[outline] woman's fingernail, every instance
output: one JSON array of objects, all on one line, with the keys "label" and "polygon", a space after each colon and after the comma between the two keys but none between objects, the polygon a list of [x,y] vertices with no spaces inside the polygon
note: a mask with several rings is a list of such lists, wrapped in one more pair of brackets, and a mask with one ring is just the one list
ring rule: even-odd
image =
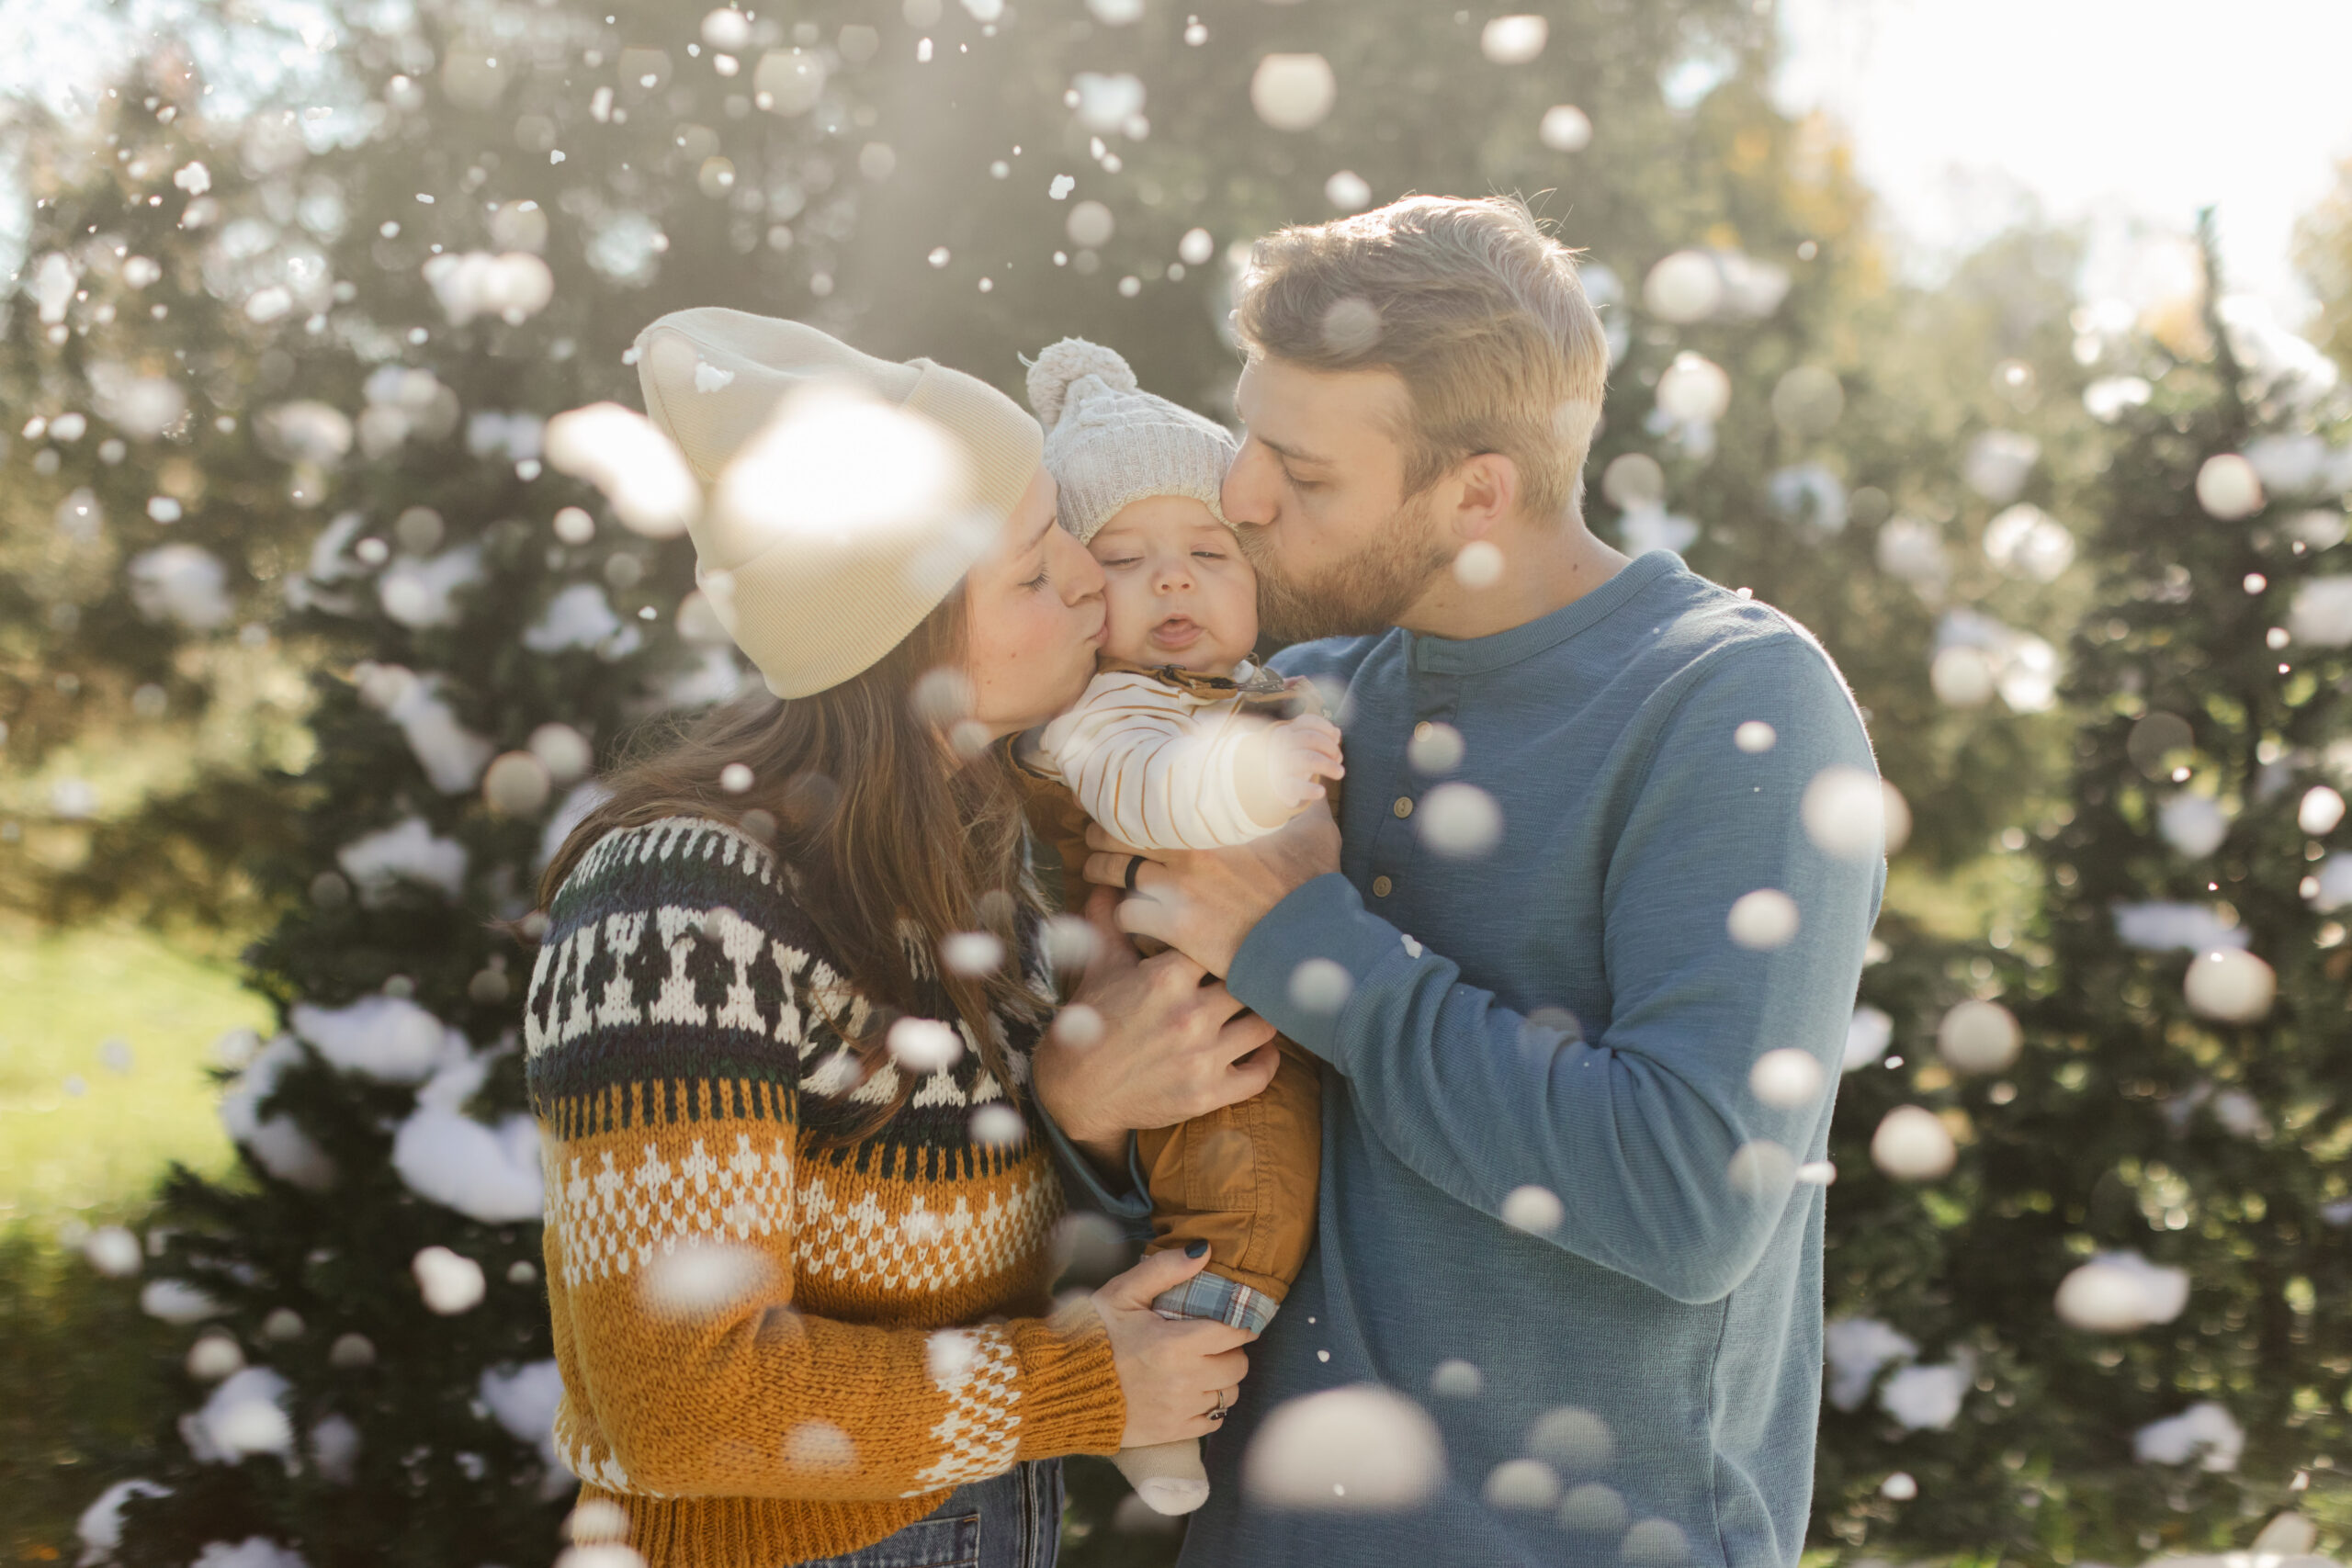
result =
[{"label": "woman's fingernail", "polygon": [[1195,1239],[1185,1247],[1185,1256],[1195,1258],[1204,1256],[1208,1252],[1209,1245],[1205,1240]]}]

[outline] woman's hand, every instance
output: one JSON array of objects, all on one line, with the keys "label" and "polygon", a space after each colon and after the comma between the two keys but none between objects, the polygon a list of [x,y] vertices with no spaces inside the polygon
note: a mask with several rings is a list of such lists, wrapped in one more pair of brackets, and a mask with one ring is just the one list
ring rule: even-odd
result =
[{"label": "woman's hand", "polygon": [[1211,1320],[1163,1320],[1149,1305],[1156,1297],[1195,1275],[1207,1263],[1207,1244],[1197,1241],[1198,1258],[1172,1249],[1152,1254],[1095,1292],[1091,1299],[1107,1328],[1127,1417],[1121,1443],[1131,1448],[1204,1436],[1219,1427],[1208,1416],[1218,1408],[1231,1409],[1248,1369],[1243,1347],[1257,1337],[1250,1332]]},{"label": "woman's hand", "polygon": [[1035,1089],[1040,1103],[1069,1138],[1111,1169],[1123,1166],[1125,1134],[1176,1124],[1250,1098],[1267,1087],[1280,1061],[1272,1026],[1244,1010],[1221,983],[1205,984],[1203,967],[1176,951],[1141,961],[1114,922],[1113,895],[1098,888],[1085,908],[1096,936],[1096,951],[1072,1003],[1092,1011],[1083,1030],[1065,1016],[1040,1043],[1033,1059]]}]

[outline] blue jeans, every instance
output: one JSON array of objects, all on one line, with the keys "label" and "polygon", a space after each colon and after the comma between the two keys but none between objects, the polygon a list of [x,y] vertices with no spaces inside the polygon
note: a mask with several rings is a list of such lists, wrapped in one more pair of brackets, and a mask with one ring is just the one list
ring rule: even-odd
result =
[{"label": "blue jeans", "polygon": [[846,1554],[806,1561],[797,1568],[1053,1568],[1057,1553],[1064,1490],[1059,1459],[1021,1462],[1006,1474],[957,1487],[936,1510],[881,1540]]}]

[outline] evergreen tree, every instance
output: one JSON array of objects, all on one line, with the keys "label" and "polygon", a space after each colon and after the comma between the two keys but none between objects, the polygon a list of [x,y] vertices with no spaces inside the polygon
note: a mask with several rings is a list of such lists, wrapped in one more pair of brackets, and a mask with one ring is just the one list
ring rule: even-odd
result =
[{"label": "evergreen tree", "polygon": [[98,98],[88,122],[66,122],[26,107],[7,129],[6,147],[33,202],[31,243],[12,309],[0,309],[0,399],[13,417],[0,451],[7,479],[0,507],[0,715],[6,726],[0,838],[0,899],[68,920],[100,904],[203,924],[251,927],[256,912],[231,842],[259,852],[272,840],[252,774],[303,755],[298,654],[287,647],[268,592],[304,511],[286,503],[286,474],[239,420],[270,331],[250,321],[207,252],[233,225],[262,213],[256,185],[197,124],[206,99],[166,52]]},{"label": "evergreen tree", "polygon": [[1831,1258],[1833,1400],[1822,1477],[1824,1524],[1850,1551],[1963,1553],[2057,1562],[2246,1547],[2266,1517],[2298,1510],[2262,1534],[2264,1550],[2308,1551],[2315,1526],[2340,1542],[2352,1514],[2337,1473],[2352,1355],[2332,1302],[2346,1290],[2347,955],[2341,908],[2352,897],[2352,858],[2335,847],[2352,766],[2352,587],[2344,549],[2342,411],[2300,351],[2233,326],[2215,279],[2191,331],[2116,345],[2090,395],[2120,425],[2090,550],[2098,592],[2071,640],[2064,704],[2076,725],[2066,795],[2028,833],[2043,874],[2041,921],[2009,949],[1917,953],[1870,971],[1863,994],[1892,1015],[1906,1072],[1850,1078],[1839,1117],[1838,1244]]},{"label": "evergreen tree", "polygon": [[[252,983],[279,1005],[284,1032],[245,1048],[223,1105],[244,1169],[223,1184],[176,1172],[160,1197],[141,1302],[187,1331],[185,1372],[141,1486],[111,1493],[96,1527],[123,1563],[187,1563],[220,1542],[258,1562],[283,1549],[310,1564],[548,1561],[570,1484],[547,1450],[554,1381],[538,1265],[539,1173],[514,1040],[536,874],[597,759],[648,713],[732,691],[740,672],[692,602],[683,546],[632,534],[592,490],[552,472],[540,450],[544,416],[601,399],[635,399],[624,350],[646,318],[720,294],[713,271],[758,276],[730,244],[727,187],[684,134],[657,62],[616,77],[625,35],[583,14],[450,8],[378,35],[364,10],[339,18],[345,67],[319,115],[209,120],[198,82],[124,115],[121,211],[166,196],[135,254],[154,254],[160,280],[88,265],[89,233],[109,234],[108,182],[82,182],[45,209],[40,266],[80,267],[54,321],[18,325],[56,403],[112,418],[93,367],[100,355],[156,356],[131,314],[153,299],[189,317],[188,359],[157,366],[191,411],[175,434],[202,486],[175,516],[137,502],[159,480],[146,447],[113,470],[106,534],[119,558],[172,544],[209,590],[272,623],[313,673],[307,753],[226,801],[254,816],[208,818],[278,918],[246,956]],[[745,129],[790,169],[823,134],[806,113]],[[761,231],[773,310],[809,306]],[[99,592],[125,626],[139,613],[137,570]],[[85,443],[33,470],[63,483]],[[815,193],[798,209],[821,224],[834,203]],[[777,45],[783,23],[742,41]],[[138,660],[94,642],[94,660]]]},{"label": "evergreen tree", "polygon": [[2294,250],[2298,272],[2318,302],[2319,312],[2307,335],[2333,356],[2339,368],[2352,361],[2352,161],[2338,162],[2334,187],[2297,225]]}]

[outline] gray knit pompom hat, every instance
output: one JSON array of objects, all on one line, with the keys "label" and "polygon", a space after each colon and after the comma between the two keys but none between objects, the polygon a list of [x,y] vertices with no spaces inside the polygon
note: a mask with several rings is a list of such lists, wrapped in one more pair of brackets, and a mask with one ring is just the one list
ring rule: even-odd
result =
[{"label": "gray knit pompom hat", "polygon": [[1222,482],[1239,444],[1227,429],[1163,398],[1141,392],[1132,369],[1115,350],[1071,337],[1046,348],[1027,370],[1029,401],[1046,429],[1043,462],[1059,487],[1059,522],[1083,544],[1129,502],[1155,496],[1176,495],[1198,500],[1229,527],[1219,502]]}]

